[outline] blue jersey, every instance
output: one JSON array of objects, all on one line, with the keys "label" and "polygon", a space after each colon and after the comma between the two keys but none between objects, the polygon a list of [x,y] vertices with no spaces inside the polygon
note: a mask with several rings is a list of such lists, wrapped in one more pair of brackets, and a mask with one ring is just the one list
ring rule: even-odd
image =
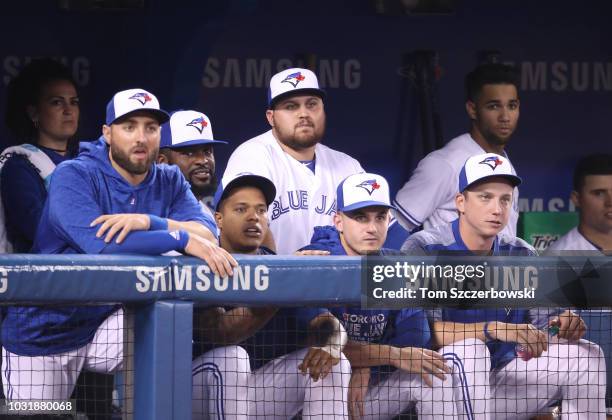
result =
[{"label": "blue jersey", "polygon": [[[402,248],[405,253],[427,253],[439,251],[455,251],[465,253],[467,256],[470,252],[462,239],[459,230],[459,219],[451,223],[415,233],[407,240]],[[523,309],[506,309],[476,309],[472,310],[450,309],[435,310],[430,312],[434,320],[467,323],[473,323],[491,321],[499,321],[509,323],[525,323],[530,322],[529,310]],[[520,238],[511,238],[504,235],[499,235],[495,238],[492,248],[492,255],[522,255],[527,256],[536,255],[535,249]],[[500,367],[506,364],[516,356],[514,343],[506,343],[497,341],[487,343],[491,356],[491,364],[492,368]]]},{"label": "blue jersey", "polygon": [[253,369],[257,369],[272,360],[305,347],[307,343],[307,336],[308,326],[311,321],[319,315],[329,311],[323,308],[282,308],[277,312],[275,316],[251,337],[241,344],[248,351],[251,361],[251,365]]},{"label": "blue jersey", "polygon": [[[125,181],[111,165],[108,155],[108,146],[101,140],[94,143],[82,143],[79,157],[59,164],[54,172],[47,201],[43,210],[33,249],[38,254],[65,254],[134,253],[156,255],[172,250],[183,250],[189,235],[161,230],[137,231],[131,232],[122,244],[105,243],[103,239],[95,236],[99,226],[91,227],[90,223],[102,214],[128,213],[142,213],[182,221],[197,221],[206,226],[215,234],[216,228],[211,218],[204,215],[188,184],[176,166],[152,165],[144,181],[138,185],[134,186]],[[99,326],[117,307],[111,306],[73,306],[52,308],[38,307],[9,307],[2,328],[2,338],[4,346],[13,353],[30,356],[56,354],[76,349],[90,342]]]},{"label": "blue jersey", "polygon": [[[392,345],[398,347],[422,347],[426,348],[430,347],[431,335],[429,325],[425,312],[420,309],[410,308],[399,310],[371,309],[361,309],[357,307],[339,307],[331,309],[332,313],[340,320],[345,328],[350,339],[357,342],[365,342]],[[333,255],[347,255],[341,243],[338,231],[332,226],[317,226],[315,230],[310,244],[302,249],[307,250],[327,250]],[[380,249],[380,255],[390,255],[399,254],[396,250]]]}]

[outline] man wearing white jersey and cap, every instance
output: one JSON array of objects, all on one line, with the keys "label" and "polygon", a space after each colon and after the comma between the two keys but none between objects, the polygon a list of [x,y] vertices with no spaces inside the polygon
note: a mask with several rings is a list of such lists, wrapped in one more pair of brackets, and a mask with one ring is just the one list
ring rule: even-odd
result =
[{"label": "man wearing white jersey and cap", "polygon": [[571,199],[579,210],[580,216],[579,226],[573,229],[551,245],[548,249],[552,251],[612,251],[612,154],[598,154],[586,157],[580,160],[575,169]]},{"label": "man wearing white jersey and cap", "polygon": [[[241,144],[230,157],[222,180],[225,185],[241,173],[250,173],[263,176],[273,181],[277,190],[277,195],[269,210],[270,228],[278,254],[291,254],[309,241],[315,226],[330,225],[336,212],[335,191],[338,184],[349,175],[364,171],[358,161],[345,154],[331,149],[321,143],[325,130],[326,117],[324,107],[325,92],[320,88],[315,74],[308,69],[292,68],[276,73],[270,80],[266,117],[272,129]],[[273,246],[271,238],[267,238],[263,245]]]},{"label": "man wearing white jersey and cap", "polygon": [[214,144],[227,144],[227,141],[215,140],[213,136],[211,120],[203,113],[191,110],[181,110],[172,113],[169,121],[162,125],[160,147],[157,163],[165,163],[178,166],[185,178],[191,186],[191,190],[196,198],[201,204],[203,211],[212,216],[212,212],[205,202],[206,198],[214,196],[217,184],[217,178],[215,174],[215,165]]},{"label": "man wearing white jersey and cap", "polygon": [[[466,94],[466,110],[471,122],[470,132],[453,139],[440,149],[430,153],[420,161],[409,180],[398,192],[393,204],[397,209],[394,213],[398,220],[406,230],[412,231],[421,226],[426,229],[449,223],[458,218],[454,200],[457,193],[457,177],[466,160],[471,156],[484,153],[495,153],[505,156],[504,150],[516,128],[519,117],[519,102],[518,93],[519,79],[516,70],[512,67],[500,64],[488,64],[479,66],[466,76],[465,82]],[[514,200],[508,224],[504,231],[511,236],[516,236],[516,226],[518,218],[518,189],[515,188],[513,196]]]}]

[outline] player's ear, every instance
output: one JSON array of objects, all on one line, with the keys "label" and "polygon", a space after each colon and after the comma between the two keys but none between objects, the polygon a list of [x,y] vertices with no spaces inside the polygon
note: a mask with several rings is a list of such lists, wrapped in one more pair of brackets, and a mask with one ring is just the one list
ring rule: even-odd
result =
[{"label": "player's ear", "polygon": [[461,193],[457,193],[455,197],[455,201],[456,207],[460,214],[463,214],[465,210],[465,196]]},{"label": "player's ear", "polygon": [[220,230],[222,229],[223,221],[223,217],[221,213],[219,212],[215,212],[214,215],[215,221],[217,225],[217,226]]},{"label": "player's ear", "polygon": [[273,110],[267,110],[266,113],[266,117],[270,126],[273,127],[275,126],[274,121],[274,116],[273,118],[274,112]]},{"label": "player's ear", "polygon": [[333,222],[338,232],[342,233],[343,229],[342,218],[338,213],[335,213],[333,217]]},{"label": "player's ear", "polygon": [[167,157],[164,153],[159,153],[157,159],[157,163],[164,164],[162,163],[168,164],[169,162],[168,158]]},{"label": "player's ear", "polygon": [[576,208],[580,208],[580,195],[578,191],[573,190],[570,195],[570,198],[572,202],[575,206]]},{"label": "player's ear", "polygon": [[34,125],[37,126],[39,117],[38,114],[36,107],[32,105],[28,105],[26,108],[26,113],[27,111],[28,116]]},{"label": "player's ear", "polygon": [[106,143],[110,145],[111,141],[111,127],[105,124],[102,127],[102,134],[106,142]]},{"label": "player's ear", "polygon": [[476,110],[476,105],[473,101],[469,100],[467,100],[465,105],[467,114],[471,120],[475,120],[477,119]]}]

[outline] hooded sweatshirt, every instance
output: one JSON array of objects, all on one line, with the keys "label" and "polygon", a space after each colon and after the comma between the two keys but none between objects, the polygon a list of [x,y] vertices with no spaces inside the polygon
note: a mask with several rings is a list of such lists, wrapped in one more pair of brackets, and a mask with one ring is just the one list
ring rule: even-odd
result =
[{"label": "hooded sweatshirt", "polygon": [[[338,308],[331,308],[332,312],[342,323],[346,330],[350,340],[356,341],[390,345],[398,347],[417,347],[428,348],[431,340],[431,334],[426,314],[423,310],[416,308],[407,308],[399,310],[371,309],[361,309],[357,307],[340,307]],[[331,255],[347,255],[341,242],[339,233],[334,226],[317,226],[314,230],[310,245],[304,247],[300,250],[320,250],[329,251]],[[402,255],[397,251],[382,248],[378,255]]]},{"label": "hooded sweatshirt", "polygon": [[[164,224],[153,217],[149,231],[132,231],[120,245],[112,241],[108,244],[95,236],[99,226],[90,227],[90,223],[102,214],[139,213],[181,221],[195,221],[204,225],[216,235],[216,226],[211,218],[203,214],[198,203],[177,166],[152,165],[145,179],[137,186],[130,185],[112,166],[108,154],[109,148],[102,139],[92,143],[81,143],[79,156],[72,160],[64,162],[56,168],[49,189],[49,195],[43,211],[32,251],[41,254],[135,254],[158,255],[171,250],[183,251],[189,239],[189,235],[183,231],[170,232],[162,229]],[[9,307],[2,326],[2,344],[12,353],[29,356],[37,356],[61,353],[79,348],[91,342],[98,327],[117,307],[110,305],[100,306],[41,307]]]}]

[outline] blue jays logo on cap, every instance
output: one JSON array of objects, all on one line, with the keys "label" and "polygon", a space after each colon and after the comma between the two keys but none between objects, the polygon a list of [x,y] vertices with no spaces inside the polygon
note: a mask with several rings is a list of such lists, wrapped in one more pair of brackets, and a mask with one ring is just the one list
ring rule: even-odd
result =
[{"label": "blue jays logo on cap", "polygon": [[493,171],[498,166],[503,164],[502,160],[495,156],[490,156],[479,162],[479,164],[483,164],[489,166]]},{"label": "blue jays logo on cap", "polygon": [[305,75],[304,77],[301,72],[296,72],[291,74],[290,74],[280,83],[285,83],[285,82],[290,84],[295,88],[299,83],[300,82],[305,79]]},{"label": "blue jays logo on cap", "polygon": [[361,188],[362,188],[367,191],[369,195],[373,195],[371,194],[376,190],[380,188],[380,184],[377,183],[376,179],[372,179],[370,180],[366,180],[355,186]]},{"label": "blue jays logo on cap", "polygon": [[204,129],[204,128],[208,126],[208,124],[204,118],[202,117],[198,117],[186,124],[186,126],[190,126],[195,128],[201,135]]},{"label": "blue jays logo on cap", "polygon": [[150,101],[153,99],[145,92],[139,92],[129,97],[129,99],[133,99],[138,101],[139,102],[143,105],[145,105],[145,103]]}]

